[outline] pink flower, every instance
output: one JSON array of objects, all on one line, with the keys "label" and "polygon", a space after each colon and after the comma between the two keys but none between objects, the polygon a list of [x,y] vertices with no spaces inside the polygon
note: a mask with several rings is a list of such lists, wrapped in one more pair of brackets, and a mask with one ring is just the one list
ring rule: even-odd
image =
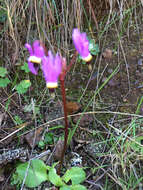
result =
[{"label": "pink flower", "polygon": [[39,67],[36,65],[35,64],[35,63],[40,64],[42,60],[43,59],[41,58],[45,56],[45,52],[43,47],[41,46],[39,41],[37,40],[33,43],[32,47],[30,44],[26,43],[25,46],[28,50],[29,51],[30,57],[28,59],[28,65],[30,70],[33,74],[37,75]]},{"label": "pink flower", "polygon": [[76,49],[84,61],[88,62],[89,61],[92,59],[92,56],[89,51],[89,42],[87,38],[86,33],[80,33],[80,32],[76,27],[74,30],[73,28],[72,39]]},{"label": "pink flower", "polygon": [[53,56],[51,51],[48,51],[48,56],[46,57],[45,55],[42,59],[42,67],[41,67],[43,72],[46,83],[46,86],[49,88],[54,88],[58,87],[58,78],[62,71],[62,59],[57,53],[55,57]]}]

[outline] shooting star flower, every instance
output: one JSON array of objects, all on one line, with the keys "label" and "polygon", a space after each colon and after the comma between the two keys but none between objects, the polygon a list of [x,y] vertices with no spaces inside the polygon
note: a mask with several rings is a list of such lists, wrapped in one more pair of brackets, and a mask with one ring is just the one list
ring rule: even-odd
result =
[{"label": "shooting star flower", "polygon": [[33,74],[37,75],[39,67],[35,64],[40,64],[42,60],[42,56],[43,57],[45,56],[45,52],[43,47],[41,46],[39,41],[37,40],[33,43],[32,47],[30,44],[26,43],[25,46],[28,50],[29,51],[30,57],[28,59],[28,66],[30,70]]},{"label": "shooting star flower", "polygon": [[92,56],[89,51],[89,42],[87,38],[86,33],[80,33],[79,29],[75,28],[74,30],[73,28],[72,39],[76,49],[82,58],[85,62],[89,62],[92,58]]},{"label": "shooting star flower", "polygon": [[55,57],[53,56],[51,51],[48,51],[48,57],[44,56],[42,60],[42,67],[41,67],[43,72],[46,83],[47,88],[57,88],[58,86],[58,78],[62,71],[62,59],[57,53]]}]

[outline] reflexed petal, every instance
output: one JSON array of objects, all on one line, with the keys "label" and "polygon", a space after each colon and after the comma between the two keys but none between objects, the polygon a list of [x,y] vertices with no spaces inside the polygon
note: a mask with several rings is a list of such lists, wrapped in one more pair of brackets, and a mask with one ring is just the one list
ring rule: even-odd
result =
[{"label": "reflexed petal", "polygon": [[49,70],[48,65],[48,59],[49,58],[45,57],[42,59],[42,68],[41,66],[44,76],[44,77],[47,82],[48,74],[48,68]]},{"label": "reflexed petal", "polygon": [[30,57],[28,59],[28,65],[30,70],[33,74],[37,75],[38,71],[38,66],[35,64],[40,64],[42,60],[42,56],[43,57],[45,56],[45,52],[43,47],[41,46],[39,41],[37,40],[33,43],[32,47],[30,44],[26,43],[25,46],[28,50],[29,51]]},{"label": "reflexed petal", "polygon": [[92,57],[89,51],[89,42],[87,38],[86,33],[80,33],[80,31],[76,28],[74,29],[73,30],[72,36],[73,42],[74,44],[76,49],[82,58],[83,60],[87,62],[91,60]]},{"label": "reflexed petal", "polygon": [[27,43],[25,44],[25,48],[27,48],[29,52],[30,55],[33,55],[33,51],[31,45]]},{"label": "reflexed petal", "polygon": [[33,43],[33,47],[34,55],[38,57],[43,57],[45,54],[44,48],[41,46],[39,41],[37,40]]},{"label": "reflexed petal", "polygon": [[49,88],[56,88],[58,85],[58,78],[62,70],[62,68],[61,59],[59,55],[57,54],[55,58],[54,57],[51,52],[50,50],[48,53],[48,56],[43,57],[42,62],[42,69],[46,83],[46,86]]},{"label": "reflexed petal", "polygon": [[39,74],[38,73],[38,67],[34,66],[34,63],[32,63],[28,61],[28,66],[30,71],[35,75]]},{"label": "reflexed petal", "polygon": [[55,67],[56,72],[59,74],[61,73],[62,69],[62,62],[61,58],[57,53],[54,61]]}]

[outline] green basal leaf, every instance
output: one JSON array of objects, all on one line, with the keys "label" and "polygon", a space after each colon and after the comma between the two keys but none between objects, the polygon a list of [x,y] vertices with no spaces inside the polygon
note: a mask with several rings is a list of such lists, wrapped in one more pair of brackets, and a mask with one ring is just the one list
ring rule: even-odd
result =
[{"label": "green basal leaf", "polygon": [[7,78],[0,78],[0,87],[6,87],[11,81]]},{"label": "green basal leaf", "polygon": [[78,167],[72,167],[71,169],[67,170],[64,176],[62,177],[63,179],[66,183],[69,182],[70,179],[72,181],[72,185],[76,185],[79,184],[85,180],[86,176],[86,175],[83,169]]},{"label": "green basal leaf", "polygon": [[16,87],[16,89],[19,94],[23,94],[23,93],[27,92],[28,88],[31,86],[31,82],[28,80],[24,80],[20,82]]},{"label": "green basal leaf", "polygon": [[62,180],[59,175],[56,174],[56,172],[55,168],[52,167],[49,171],[48,177],[50,182],[54,185],[58,187],[64,186],[65,185],[63,181]]},{"label": "green basal leaf", "polygon": [[64,186],[59,188],[61,189],[59,190],[72,190],[72,187],[70,186]]},{"label": "green basal leaf", "polygon": [[0,67],[0,75],[1,77],[5,77],[5,76],[7,73],[7,69],[3,67]]},{"label": "green basal leaf", "polygon": [[79,184],[77,185],[66,186],[60,187],[60,190],[86,190],[88,189],[84,186]]},{"label": "green basal leaf", "polygon": [[24,179],[27,172],[27,176],[25,181],[25,185],[30,188],[32,188],[36,187],[48,179],[47,171],[47,167],[42,160],[38,160],[38,159],[36,160],[32,160],[30,164],[30,166],[27,170],[28,164],[28,162],[20,164],[19,165],[16,169],[16,172],[14,174],[14,179],[16,175],[17,176],[17,180],[15,180],[15,184],[17,182],[23,182]]},{"label": "green basal leaf", "polygon": [[25,61],[23,66],[21,66],[21,70],[23,70],[27,73],[30,72],[28,65]]},{"label": "green basal leaf", "polygon": [[71,190],[86,190],[88,189],[84,186],[79,184],[77,185],[73,185],[71,186]]}]

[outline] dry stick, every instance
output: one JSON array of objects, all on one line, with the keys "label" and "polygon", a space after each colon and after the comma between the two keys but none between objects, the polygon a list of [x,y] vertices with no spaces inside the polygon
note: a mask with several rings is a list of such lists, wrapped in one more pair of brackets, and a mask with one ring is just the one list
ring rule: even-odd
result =
[{"label": "dry stick", "polygon": [[90,0],[87,0],[87,2],[89,6],[89,7],[91,10],[93,19],[95,23],[97,31],[99,30],[98,23],[93,9],[91,4]]}]

